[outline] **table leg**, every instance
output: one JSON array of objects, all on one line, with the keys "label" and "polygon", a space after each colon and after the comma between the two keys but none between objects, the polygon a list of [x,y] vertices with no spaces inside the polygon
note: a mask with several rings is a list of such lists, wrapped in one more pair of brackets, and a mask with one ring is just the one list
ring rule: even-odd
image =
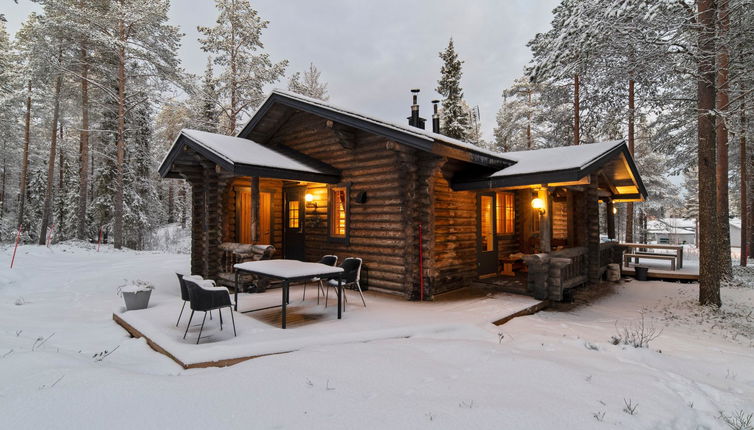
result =
[{"label": "table leg", "polygon": [[235,275],[235,282],[234,293],[235,307],[235,311],[239,310],[238,309],[238,290],[239,286],[238,284],[239,274],[238,270],[236,270]]},{"label": "table leg", "polygon": [[287,316],[286,318],[287,302],[287,293],[289,286],[289,281],[285,280],[282,287],[282,321],[281,323],[282,329],[286,329],[286,324]]},{"label": "table leg", "polygon": [[678,251],[678,267],[680,270],[683,266],[683,248],[680,248]]},{"label": "table leg", "polygon": [[343,291],[342,284],[342,277],[340,274],[338,277],[338,319],[342,319],[342,306],[341,308],[342,302]]}]

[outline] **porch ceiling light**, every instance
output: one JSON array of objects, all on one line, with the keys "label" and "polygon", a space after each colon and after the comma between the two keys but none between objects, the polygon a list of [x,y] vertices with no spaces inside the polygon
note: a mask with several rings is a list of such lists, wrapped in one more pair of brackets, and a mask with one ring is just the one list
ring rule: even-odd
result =
[{"label": "porch ceiling light", "polygon": [[545,211],[545,205],[544,200],[538,197],[533,199],[532,198],[531,204],[533,209],[538,210],[540,214],[544,215]]},{"label": "porch ceiling light", "polygon": [[310,193],[306,193],[305,197],[305,201],[308,202],[312,202],[314,200],[314,196]]}]

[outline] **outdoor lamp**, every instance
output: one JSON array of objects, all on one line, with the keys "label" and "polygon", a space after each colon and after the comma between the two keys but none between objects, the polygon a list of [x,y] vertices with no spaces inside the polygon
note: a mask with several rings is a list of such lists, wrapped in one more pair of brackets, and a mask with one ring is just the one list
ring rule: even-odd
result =
[{"label": "outdoor lamp", "polygon": [[618,210],[617,207],[613,207],[613,211],[612,209],[613,214],[617,214]]},{"label": "outdoor lamp", "polygon": [[544,215],[545,211],[545,205],[544,200],[538,197],[534,198],[531,202],[532,208],[538,210],[541,215]]},{"label": "outdoor lamp", "polygon": [[313,207],[315,211],[315,215],[316,215],[316,211],[318,208],[317,202],[314,201],[314,195],[310,193],[306,193],[305,196],[305,201],[307,206],[309,207]]}]

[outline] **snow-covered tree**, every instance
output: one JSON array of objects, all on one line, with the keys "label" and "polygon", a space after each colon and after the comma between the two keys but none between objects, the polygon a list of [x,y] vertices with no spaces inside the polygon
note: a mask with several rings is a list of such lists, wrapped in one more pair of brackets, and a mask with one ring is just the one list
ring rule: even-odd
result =
[{"label": "snow-covered tree", "polygon": [[214,55],[214,63],[222,68],[218,81],[218,91],[224,102],[222,114],[227,122],[227,133],[232,135],[236,133],[239,120],[258,106],[262,102],[264,85],[276,82],[283,76],[287,65],[287,59],[273,64],[268,53],[262,52],[264,47],[261,38],[262,31],[267,28],[269,22],[261,19],[256,11],[251,6],[248,0],[215,0],[219,14],[214,27],[198,27],[199,32],[205,37],[199,39],[203,50]]},{"label": "snow-covered tree", "polygon": [[304,71],[303,78],[300,72],[295,72],[290,78],[288,82],[288,89],[291,91],[308,97],[325,101],[329,100],[329,97],[327,87],[327,83],[320,81],[321,72],[316,67],[313,63],[310,63],[308,70]]},{"label": "snow-covered tree", "polygon": [[208,58],[207,64],[197,93],[195,93],[192,108],[193,123],[191,124],[191,128],[211,132],[218,132],[220,125],[220,104],[219,95],[217,89],[217,82],[214,76],[213,66],[211,58]]},{"label": "snow-covered tree", "polygon": [[467,141],[469,134],[469,111],[464,106],[463,96],[464,96],[461,86],[462,66],[463,61],[459,59],[454,47],[453,39],[451,38],[448,45],[445,50],[438,54],[443,62],[441,69],[441,75],[436,91],[443,96],[441,118],[441,133],[449,137]]}]

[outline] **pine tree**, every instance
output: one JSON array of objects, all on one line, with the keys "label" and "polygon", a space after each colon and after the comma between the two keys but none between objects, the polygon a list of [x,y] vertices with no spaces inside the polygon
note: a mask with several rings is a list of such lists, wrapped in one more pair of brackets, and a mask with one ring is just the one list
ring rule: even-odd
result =
[{"label": "pine tree", "polygon": [[443,96],[441,118],[441,133],[449,137],[461,140],[467,140],[469,135],[469,120],[468,111],[464,109],[463,98],[464,94],[460,82],[462,74],[462,65],[463,61],[459,59],[454,47],[453,39],[451,38],[447,47],[444,51],[440,52],[439,55],[443,62],[441,69],[441,75],[436,91]]},{"label": "pine tree", "polygon": [[195,108],[194,116],[197,129],[210,132],[218,132],[219,128],[219,95],[217,89],[217,83],[214,77],[212,62],[211,58],[208,58],[207,64],[199,92],[198,103]]},{"label": "pine tree", "polygon": [[129,82],[126,68],[130,62],[139,62],[138,73],[143,78],[145,74],[164,79],[172,76],[175,72],[178,61],[175,56],[179,42],[179,34],[176,28],[167,24],[169,4],[169,0],[153,0],[146,3],[136,0],[120,0],[110,8],[109,17],[115,31],[106,33],[116,48],[117,68],[117,98],[118,102],[116,160],[116,192],[114,198],[114,214],[113,225],[114,247],[119,249],[123,246],[125,152],[126,138],[126,115],[129,108],[127,96]]},{"label": "pine tree", "polygon": [[309,69],[303,73],[303,80],[300,72],[294,73],[290,78],[288,84],[288,90],[312,98],[324,101],[328,101],[329,97],[327,89],[327,83],[320,81],[321,72],[316,67],[313,63],[310,63]]},{"label": "pine tree", "polygon": [[719,250],[719,238],[718,217],[715,200],[708,197],[716,195],[715,161],[716,163],[714,113],[716,96],[714,83],[716,78],[715,61],[715,49],[716,17],[714,0],[699,0],[697,18],[699,23],[698,48],[698,73],[697,77],[698,93],[697,102],[698,120],[698,151],[699,205],[700,253],[699,300],[702,305],[721,305],[720,292],[720,271],[718,254]]},{"label": "pine tree", "polygon": [[286,60],[273,64],[268,54],[261,51],[264,47],[261,41],[262,31],[267,28],[269,22],[261,19],[256,11],[251,6],[248,0],[216,0],[216,7],[219,12],[215,27],[198,27],[199,32],[205,37],[199,39],[203,50],[214,55],[214,63],[223,68],[218,80],[219,86],[218,90],[225,103],[222,113],[227,123],[227,133],[232,135],[236,133],[239,120],[258,106],[263,98],[263,88],[265,84],[277,82],[283,75],[287,64]]}]

